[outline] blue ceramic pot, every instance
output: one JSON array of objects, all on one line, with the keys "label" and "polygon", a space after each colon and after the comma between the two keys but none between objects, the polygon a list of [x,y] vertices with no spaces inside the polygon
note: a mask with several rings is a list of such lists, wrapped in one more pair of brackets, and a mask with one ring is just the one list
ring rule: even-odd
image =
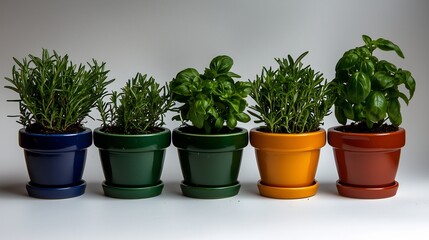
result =
[{"label": "blue ceramic pot", "polygon": [[30,181],[27,185],[27,190],[30,196],[41,198],[66,198],[78,196],[84,193],[86,184],[82,179],[86,157],[86,150],[92,143],[92,131],[87,128],[82,132],[71,134],[39,134],[29,133],[24,128],[19,130],[19,144],[24,150],[25,158]]}]

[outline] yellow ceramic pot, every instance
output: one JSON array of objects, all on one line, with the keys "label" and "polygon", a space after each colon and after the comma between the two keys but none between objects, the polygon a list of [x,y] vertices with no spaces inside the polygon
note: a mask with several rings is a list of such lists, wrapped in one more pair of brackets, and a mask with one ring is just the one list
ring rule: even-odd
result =
[{"label": "yellow ceramic pot", "polygon": [[260,128],[255,128],[250,131],[250,141],[255,150],[257,162],[261,179],[258,184],[259,192],[264,196],[276,198],[303,198],[312,196],[316,194],[318,186],[315,176],[319,158],[320,150],[326,143],[326,131],[323,129],[313,132],[308,133],[294,134],[268,133],[260,130]]}]

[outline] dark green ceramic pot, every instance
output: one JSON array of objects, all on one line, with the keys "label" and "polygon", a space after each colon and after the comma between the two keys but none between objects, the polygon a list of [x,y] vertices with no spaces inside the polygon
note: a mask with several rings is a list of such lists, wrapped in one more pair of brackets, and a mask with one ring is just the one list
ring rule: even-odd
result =
[{"label": "dark green ceramic pot", "polygon": [[160,132],[152,134],[136,135],[125,135],[105,133],[98,128],[94,130],[94,145],[98,147],[103,170],[106,179],[103,184],[103,188],[105,195],[118,198],[144,198],[156,196],[162,192],[163,184],[160,179],[164,163],[165,149],[171,144],[171,131],[163,127]]},{"label": "dark green ceramic pot", "polygon": [[240,168],[243,148],[247,146],[248,142],[248,134],[247,130],[240,128],[236,128],[232,133],[207,135],[208,134],[195,134],[190,131],[190,127],[176,128],[173,132],[173,144],[177,147],[179,156],[180,163],[184,180],[181,185],[182,193],[186,196],[198,198],[221,198],[233,196],[238,193],[240,186],[239,182],[237,181]]}]

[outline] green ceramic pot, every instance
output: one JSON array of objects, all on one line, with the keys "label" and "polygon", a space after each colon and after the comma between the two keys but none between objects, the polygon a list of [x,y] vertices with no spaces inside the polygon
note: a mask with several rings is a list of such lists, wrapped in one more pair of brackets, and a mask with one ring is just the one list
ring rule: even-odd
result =
[{"label": "green ceramic pot", "polygon": [[173,130],[173,144],[177,147],[178,151],[181,168],[184,179],[181,185],[182,193],[186,196],[198,198],[222,198],[236,195],[239,191],[240,185],[237,181],[241,163],[242,149],[248,145],[248,134],[247,130],[240,128],[236,128],[232,133],[207,135],[208,134],[196,134],[191,132],[191,127],[185,127],[181,128],[177,128]]},{"label": "green ceramic pot", "polygon": [[94,145],[98,147],[103,170],[106,179],[103,184],[103,188],[105,195],[118,198],[145,198],[159,195],[162,191],[163,185],[160,179],[164,163],[165,149],[171,144],[171,131],[163,127],[160,132],[152,134],[136,135],[125,135],[105,133],[98,128],[94,130]]}]

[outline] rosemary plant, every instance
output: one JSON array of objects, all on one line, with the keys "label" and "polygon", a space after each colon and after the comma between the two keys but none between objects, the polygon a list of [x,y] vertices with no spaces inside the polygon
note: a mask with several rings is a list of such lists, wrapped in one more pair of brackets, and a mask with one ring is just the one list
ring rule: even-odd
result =
[{"label": "rosemary plant", "polygon": [[110,133],[123,134],[144,134],[156,132],[165,124],[163,119],[166,113],[172,106],[173,102],[170,96],[170,92],[167,84],[161,87],[152,77],[148,78],[146,74],[144,75],[137,73],[135,77],[127,81],[126,85],[122,88],[120,93],[112,91],[109,102],[104,102],[100,99],[97,105],[101,116],[102,126],[102,131]]},{"label": "rosemary plant", "polygon": [[330,109],[333,104],[333,102],[329,96],[329,90],[327,82],[321,73],[315,71],[309,66],[303,67],[302,59],[309,53],[307,51],[294,60],[289,54],[287,59],[275,59],[279,66],[277,69],[263,67],[262,71],[260,76],[256,75],[256,80],[250,81],[251,85],[251,90],[250,95],[255,101],[256,105],[250,106],[249,113],[256,118],[256,123],[265,123],[264,131],[275,133],[299,133],[316,131],[323,122],[324,117],[330,114]]},{"label": "rosemary plant", "polygon": [[14,58],[16,65],[13,66],[11,78],[5,78],[11,85],[5,87],[18,93],[20,98],[19,100],[8,100],[19,103],[20,115],[11,117],[19,117],[18,123],[22,124],[29,132],[48,133],[63,133],[78,132],[82,130],[82,123],[85,117],[89,116],[90,111],[95,106],[98,99],[102,98],[105,93],[106,86],[114,80],[106,80],[109,71],[105,70],[105,63],[99,64],[93,58],[88,70],[81,64],[78,66],[69,61],[68,55],[62,56],[58,55],[54,50],[52,56],[47,49],[43,49],[41,57],[37,57],[30,54],[29,59],[25,58],[21,61]]}]

